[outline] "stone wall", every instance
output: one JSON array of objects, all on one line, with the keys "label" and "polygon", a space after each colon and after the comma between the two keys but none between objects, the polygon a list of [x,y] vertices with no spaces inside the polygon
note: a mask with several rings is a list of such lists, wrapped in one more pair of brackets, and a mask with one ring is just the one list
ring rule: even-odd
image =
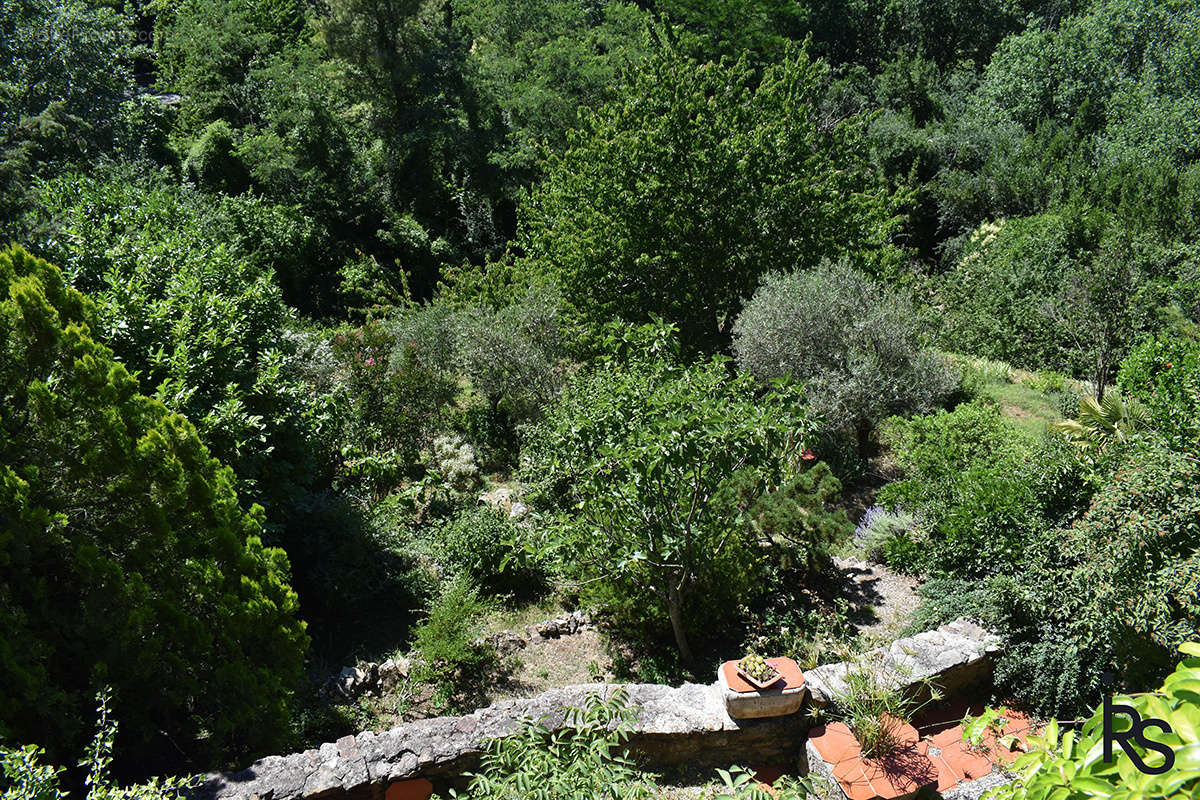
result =
[{"label": "stone wall", "polygon": [[[611,691],[612,685],[591,684],[552,690],[529,699],[505,701],[464,716],[431,718],[401,725],[382,733],[364,732],[302,753],[264,758],[240,772],[209,776],[196,800],[231,800],[258,797],[268,800],[296,800],[334,793],[348,798],[379,799],[390,782],[420,777],[446,781],[476,767],[488,740],[513,731],[522,717],[542,718],[551,730],[564,725],[564,707],[580,707],[591,691]],[[803,714],[757,720],[735,720],[725,713],[723,700],[714,685],[685,684],[679,688],[652,684],[629,684],[630,702],[639,712],[628,747],[654,764],[692,764],[706,766],[728,766],[732,753],[747,761],[776,763],[796,759],[808,724]]]},{"label": "stone wall", "polygon": [[[988,682],[991,678],[992,661],[990,657],[1000,646],[998,638],[976,623],[960,618],[937,629],[899,640],[866,654],[862,660],[884,676],[887,682],[898,688],[919,686],[921,681],[932,680],[945,695],[955,694],[970,686]],[[820,666],[804,672],[811,699],[818,704],[828,703],[839,693],[845,690],[844,677],[853,665],[845,662]]]},{"label": "stone wall", "polygon": [[[239,772],[209,775],[194,800],[310,800],[321,797],[351,800],[382,800],[389,783],[421,777],[445,783],[476,767],[490,739],[512,732],[524,717],[541,718],[550,730],[564,725],[564,708],[581,706],[590,691],[611,691],[613,687],[595,683],[555,689],[531,698],[501,702],[464,716],[434,718],[403,724],[381,733],[365,732],[294,755],[266,757]],[[731,763],[803,763],[808,714],[799,713],[781,717],[739,720],[729,716],[718,684],[688,684],[678,687],[650,684],[625,685],[638,712],[629,747],[652,765],[727,766]],[[941,676],[951,691],[986,676],[996,641],[983,628],[959,619],[950,625],[897,642],[882,651],[885,663],[894,665],[898,681]],[[815,701],[826,700],[837,688],[845,665],[827,665],[804,673]]]}]

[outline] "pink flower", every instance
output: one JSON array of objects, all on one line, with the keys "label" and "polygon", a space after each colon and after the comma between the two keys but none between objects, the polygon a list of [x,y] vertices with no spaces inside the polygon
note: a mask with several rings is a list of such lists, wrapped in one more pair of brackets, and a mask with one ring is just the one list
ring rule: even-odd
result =
[{"label": "pink flower", "polygon": [[374,357],[368,357],[367,361],[366,359],[366,364],[369,366],[373,366],[375,362],[375,361]]}]

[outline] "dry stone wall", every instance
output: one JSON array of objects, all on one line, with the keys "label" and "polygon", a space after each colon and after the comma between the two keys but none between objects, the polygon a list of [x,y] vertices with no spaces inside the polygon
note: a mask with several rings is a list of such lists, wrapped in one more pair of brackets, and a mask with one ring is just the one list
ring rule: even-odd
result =
[{"label": "dry stone wall", "polygon": [[[542,719],[550,730],[565,725],[564,708],[581,706],[591,691],[612,691],[612,685],[592,684],[555,689],[531,698],[501,702],[468,715],[418,720],[378,733],[368,731],[297,754],[267,757],[238,772],[209,775],[195,794],[195,800],[313,800],[324,797],[351,800],[383,800],[387,787],[395,781],[425,777],[444,784],[477,766],[489,740],[513,732],[524,718]],[[650,684],[626,684],[631,703],[638,711],[629,747],[652,765],[726,766],[732,763],[774,763],[803,761],[808,715],[801,713],[762,719],[733,719],[728,713],[718,684],[688,684],[678,687]],[[911,679],[947,675],[958,685],[986,676],[996,641],[982,628],[962,619],[939,629],[896,642],[885,651],[898,667],[895,674]],[[843,665],[828,665],[804,673],[815,699],[827,698],[837,688]]]}]

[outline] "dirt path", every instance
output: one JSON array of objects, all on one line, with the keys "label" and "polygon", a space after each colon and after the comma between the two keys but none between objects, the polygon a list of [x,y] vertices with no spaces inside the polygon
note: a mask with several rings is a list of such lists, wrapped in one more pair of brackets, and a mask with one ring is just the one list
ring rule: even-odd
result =
[{"label": "dirt path", "polygon": [[850,618],[858,633],[882,639],[892,639],[908,622],[920,601],[916,593],[918,580],[897,573],[882,565],[870,563],[854,558],[835,558],[834,562],[846,578],[844,596],[850,607]]}]

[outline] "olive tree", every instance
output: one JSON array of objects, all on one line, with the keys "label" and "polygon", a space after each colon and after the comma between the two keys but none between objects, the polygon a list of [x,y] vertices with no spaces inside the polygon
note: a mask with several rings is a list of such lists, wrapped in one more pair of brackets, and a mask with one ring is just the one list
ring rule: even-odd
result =
[{"label": "olive tree", "polygon": [[496,309],[478,305],[457,314],[457,356],[462,369],[494,409],[503,401],[518,415],[551,400],[561,385],[560,362],[564,354],[564,342],[561,334],[559,313],[560,297],[556,289],[548,286],[532,286],[508,304]]},{"label": "olive tree", "polygon": [[957,385],[956,371],[935,353],[922,346],[922,332],[916,309],[899,292],[866,276],[842,261],[812,270],[769,276],[735,321],[733,348],[740,369],[761,381],[785,378],[804,383],[807,399],[832,427],[855,433],[861,457],[865,454],[874,425],[891,414],[928,412]]}]

